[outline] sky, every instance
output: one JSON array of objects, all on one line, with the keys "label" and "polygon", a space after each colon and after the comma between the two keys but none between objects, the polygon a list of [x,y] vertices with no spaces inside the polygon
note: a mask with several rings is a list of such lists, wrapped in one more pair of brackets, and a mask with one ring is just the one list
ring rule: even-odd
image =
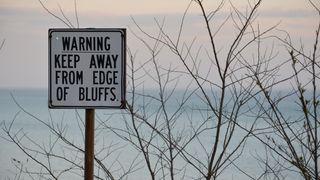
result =
[{"label": "sky", "polygon": [[[47,88],[48,80],[48,28],[68,27],[47,12],[46,12],[38,0],[0,0],[0,44],[4,42],[0,54],[0,88]],[[76,4],[79,23],[79,27],[86,28],[91,27],[106,27],[104,28],[118,27],[134,29],[135,27],[132,17],[142,27],[151,32],[155,26],[154,18],[164,18],[168,19],[168,31],[174,34],[178,28],[177,25],[190,1],[185,0],[91,0],[77,0]],[[271,26],[279,23],[278,28],[286,30],[293,36],[301,41],[309,42],[314,35],[317,21],[315,14],[311,7],[306,0],[264,0],[259,9],[259,21],[262,26]],[[66,17],[76,26],[75,0],[42,0],[43,5],[49,10],[63,19],[60,7]],[[190,16],[189,27],[196,27],[186,29],[186,34],[197,33],[195,29],[204,24],[199,22],[200,10],[196,4],[192,2],[189,12]],[[230,0],[236,7],[244,11],[248,6],[248,0]],[[137,39],[129,32],[127,46],[135,50],[140,49],[136,44]],[[217,1],[208,0],[204,0],[204,5],[208,10],[217,7]],[[229,1],[226,1],[224,8],[221,11],[222,16],[230,12]]]}]

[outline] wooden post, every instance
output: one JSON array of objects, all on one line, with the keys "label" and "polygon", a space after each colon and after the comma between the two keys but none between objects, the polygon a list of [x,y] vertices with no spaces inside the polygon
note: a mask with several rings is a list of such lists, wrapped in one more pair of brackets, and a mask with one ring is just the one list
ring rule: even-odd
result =
[{"label": "wooden post", "polygon": [[86,109],[85,114],[85,178],[83,179],[88,180],[93,180],[94,174],[94,130],[95,114],[94,109]]}]

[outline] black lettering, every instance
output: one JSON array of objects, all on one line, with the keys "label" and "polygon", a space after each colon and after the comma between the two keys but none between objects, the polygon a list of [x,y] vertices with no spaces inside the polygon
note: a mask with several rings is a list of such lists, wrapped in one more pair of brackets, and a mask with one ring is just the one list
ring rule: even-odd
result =
[{"label": "black lettering", "polygon": [[70,88],[68,87],[64,87],[64,100],[66,100],[66,97],[68,93],[67,90]]},{"label": "black lettering", "polygon": [[99,87],[99,92],[98,90],[99,94],[98,96],[97,94],[98,98],[97,96],[98,101],[101,101],[102,97],[104,93],[104,91],[102,91],[106,88],[102,87]]},{"label": "black lettering", "polygon": [[68,57],[67,62],[68,66],[66,67],[72,67],[72,61],[73,61],[71,57],[74,56],[72,54],[68,54]]},{"label": "black lettering", "polygon": [[79,87],[79,101],[118,101],[115,93],[116,89],[115,87]]},{"label": "black lettering", "polygon": [[91,55],[91,59],[89,68],[97,68],[96,62],[94,56],[95,55]]},{"label": "black lettering", "polygon": [[102,37],[97,37],[97,50],[99,51],[103,50],[103,41]]},{"label": "black lettering", "polygon": [[63,51],[105,51],[103,50],[108,51],[111,49],[111,45],[109,41],[110,41],[110,37],[85,37],[81,36],[79,37],[62,37],[62,41]]},{"label": "black lettering", "polygon": [[98,80],[96,79],[99,79],[97,75],[98,71],[93,71],[93,84],[96,84],[94,85],[98,84]]},{"label": "black lettering", "polygon": [[76,71],[77,75],[76,82],[76,84],[83,84],[83,71]]},{"label": "black lettering", "polygon": [[61,60],[61,68],[67,68],[65,65],[66,58],[65,60],[66,54],[62,54],[61,57],[60,62]]},{"label": "black lettering", "polygon": [[70,48],[70,37],[62,37],[62,41],[63,49],[64,51],[68,51]]},{"label": "black lettering", "polygon": [[76,37],[73,37],[72,39],[72,43],[71,50],[76,50],[77,52],[78,49],[77,44]]},{"label": "black lettering", "polygon": [[56,76],[55,74],[56,79],[55,80],[55,84],[59,84],[58,82],[58,78],[59,79],[62,77],[58,75],[61,74],[61,71],[56,71]]},{"label": "black lettering", "polygon": [[115,68],[117,67],[117,63],[118,55],[100,54],[94,54],[90,56],[92,57],[91,58],[89,68],[104,68],[108,69]]},{"label": "black lettering", "polygon": [[85,50],[85,45],[84,47],[85,43],[85,38],[83,37],[79,37],[79,50],[82,51],[80,50]]},{"label": "black lettering", "polygon": [[[88,87],[84,88],[86,89],[86,94],[85,92],[86,96],[85,98],[86,100],[87,101],[91,101],[91,99],[89,97],[89,92]],[[93,88],[91,88],[91,91],[92,89],[91,94],[92,96],[92,91],[95,89]]]},{"label": "black lettering", "polygon": [[68,55],[67,63],[67,65],[68,63],[67,68],[76,68],[77,66],[77,64],[80,60],[80,56],[76,54],[72,55],[74,54],[68,54],[67,57]]},{"label": "black lettering", "polygon": [[77,68],[77,65],[80,61],[80,56],[76,54],[65,54],[59,55],[61,54],[56,54],[55,57],[55,68]]},{"label": "black lettering", "polygon": [[114,92],[116,88],[114,87],[112,87],[111,89],[110,87],[110,91],[112,96],[110,99],[112,101],[116,100],[116,96]]},{"label": "black lettering", "polygon": [[108,71],[104,74],[104,72],[99,72],[101,73],[106,76],[104,76],[105,78],[105,80],[108,85],[112,84],[113,81],[112,76],[110,79],[110,74],[113,72],[109,71]]},{"label": "black lettering", "polygon": [[113,63],[113,68],[116,68],[116,64],[118,57],[118,55],[112,55]]},{"label": "black lettering", "polygon": [[77,64],[80,60],[80,56],[76,54],[76,56],[75,54],[73,60],[74,58],[74,68],[77,68]]},{"label": "black lettering", "polygon": [[104,42],[104,46],[106,51],[109,51],[110,49],[109,39],[111,39],[109,37],[105,37]]},{"label": "black lettering", "polygon": [[58,101],[61,101],[63,98],[63,89],[60,87],[58,87],[56,91],[56,96]]},{"label": "black lettering", "polygon": [[61,68],[61,65],[59,59],[60,59],[60,55],[59,54],[55,54],[55,68]]},{"label": "black lettering", "polygon": [[[56,84],[72,84],[70,85],[77,84],[83,84],[83,71],[56,71]],[[59,80],[60,78],[60,82]]]},{"label": "black lettering", "polygon": [[58,87],[56,91],[56,96],[58,101],[63,101],[61,100],[65,101],[67,96],[69,87],[65,87],[61,88],[63,87]]},{"label": "black lettering", "polygon": [[85,99],[84,95],[84,91],[85,91],[83,87],[79,87],[79,101],[83,101]]},{"label": "black lettering", "polygon": [[110,55],[107,55],[107,57],[105,61],[105,68],[112,68],[112,65]]},{"label": "black lettering", "polygon": [[67,80],[68,76],[68,72],[66,71],[62,71],[62,84],[66,84],[69,82]]},{"label": "black lettering", "polygon": [[93,84],[97,85],[98,84],[116,85],[118,85],[117,77],[118,71],[93,71]]},{"label": "black lettering", "polygon": [[[86,37],[86,50],[92,50],[92,37]],[[94,44],[94,43],[93,42],[93,44]]]},{"label": "black lettering", "polygon": [[98,54],[100,55],[96,55],[97,59],[98,68],[103,68],[104,66],[105,55],[103,54]]},{"label": "black lettering", "polygon": [[113,74],[113,83],[114,85],[118,85],[118,83],[116,79],[117,79],[117,77],[118,71],[114,71]]},{"label": "black lettering", "polygon": [[108,90],[109,92],[109,87],[105,87],[107,88],[104,88],[104,101],[105,101],[109,100],[107,99],[108,97],[108,93],[109,95]]},{"label": "black lettering", "polygon": [[[90,100],[95,101],[97,101],[98,97],[98,89],[96,88],[92,88],[91,95],[91,96]],[[88,92],[89,94],[89,91]],[[89,98],[89,95],[88,96]]]}]

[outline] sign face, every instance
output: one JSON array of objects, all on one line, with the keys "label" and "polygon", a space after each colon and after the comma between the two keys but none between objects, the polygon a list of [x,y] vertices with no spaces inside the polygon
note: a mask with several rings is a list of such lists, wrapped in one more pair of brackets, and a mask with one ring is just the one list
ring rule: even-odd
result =
[{"label": "sign face", "polygon": [[48,36],[49,34],[49,108],[125,108],[126,58],[126,29],[97,28],[99,29],[49,29]]}]

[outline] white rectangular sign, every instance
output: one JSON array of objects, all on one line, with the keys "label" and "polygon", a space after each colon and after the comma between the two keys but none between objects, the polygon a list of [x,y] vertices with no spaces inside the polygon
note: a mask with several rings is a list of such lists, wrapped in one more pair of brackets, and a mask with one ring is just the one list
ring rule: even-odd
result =
[{"label": "white rectangular sign", "polygon": [[125,108],[126,58],[126,29],[97,28],[99,29],[49,29],[49,108]]}]

